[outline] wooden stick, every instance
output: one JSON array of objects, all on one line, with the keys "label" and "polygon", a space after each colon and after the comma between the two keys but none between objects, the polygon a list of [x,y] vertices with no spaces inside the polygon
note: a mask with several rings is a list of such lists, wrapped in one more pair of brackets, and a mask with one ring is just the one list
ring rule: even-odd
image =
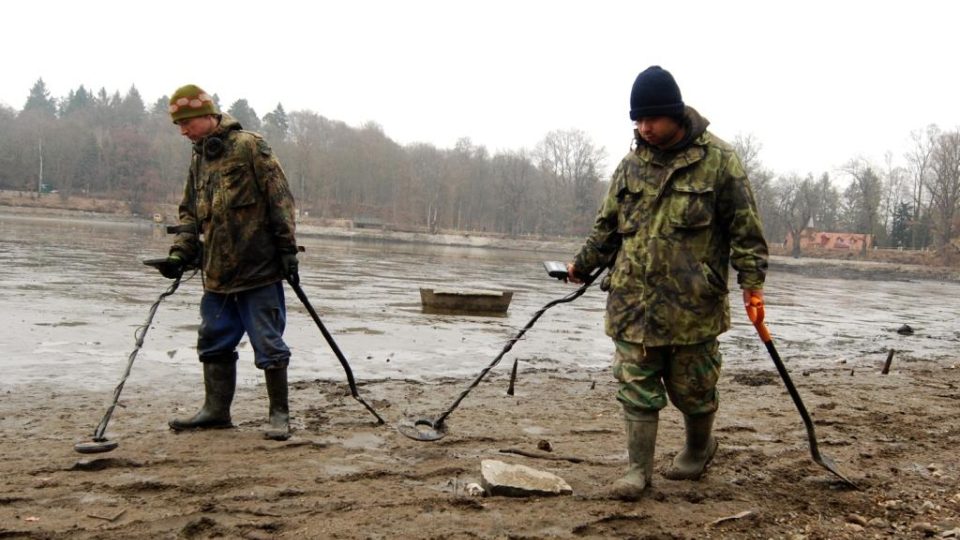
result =
[{"label": "wooden stick", "polygon": [[561,456],[557,456],[545,453],[528,451],[520,449],[508,448],[498,450],[502,453],[506,453],[515,454],[527,457],[542,459],[564,461],[568,461],[574,463],[581,463],[585,461],[584,459],[576,457]]},{"label": "wooden stick", "polygon": [[883,368],[881,373],[885,375],[889,373],[889,371],[895,351],[894,349],[890,349]]}]

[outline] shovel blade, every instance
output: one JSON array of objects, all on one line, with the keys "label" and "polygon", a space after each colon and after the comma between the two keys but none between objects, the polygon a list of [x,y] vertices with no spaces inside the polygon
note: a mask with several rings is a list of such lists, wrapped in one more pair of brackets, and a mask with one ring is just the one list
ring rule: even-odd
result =
[{"label": "shovel blade", "polygon": [[814,461],[838,477],[851,487],[860,491],[860,487],[840,472],[833,460],[828,456],[821,454],[814,457]]}]

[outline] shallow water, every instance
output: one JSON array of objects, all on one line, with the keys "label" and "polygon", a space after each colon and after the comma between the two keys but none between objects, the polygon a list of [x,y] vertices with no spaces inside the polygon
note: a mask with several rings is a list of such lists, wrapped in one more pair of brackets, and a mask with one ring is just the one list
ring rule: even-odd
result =
[{"label": "shallow water", "polygon": [[[386,378],[417,379],[477,375],[542,306],[575,290],[547,276],[540,263],[544,260],[565,260],[570,254],[546,253],[300,237],[308,252],[301,255],[301,285],[348,359],[357,380]],[[89,388],[111,388],[119,381],[135,342],[135,331],[147,318],[149,307],[171,283],[139,261],[165,254],[171,239],[153,224],[26,217],[0,214],[0,280],[5,294],[0,297],[0,387],[42,381]],[[853,369],[880,369],[889,348],[898,349],[894,364],[920,358],[955,362],[960,336],[960,284],[934,281],[867,281],[815,278],[772,271],[766,288],[767,319],[778,349],[792,371],[844,365]],[[613,347],[603,332],[604,294],[593,288],[578,300],[549,309],[495,370],[507,374],[515,358],[520,358],[520,369],[555,368],[565,372],[607,367]],[[197,275],[161,304],[133,368],[130,383],[147,385],[193,381],[200,375],[194,351],[201,283]],[[286,338],[293,351],[290,379],[344,379],[342,368],[292,291],[287,290],[288,324]],[[433,315],[421,313],[418,287],[515,291],[508,314],[503,317]],[[773,367],[741,308],[733,308],[734,328],[722,337],[725,366],[769,370]],[[248,343],[241,344],[240,384],[260,383]],[[895,330],[907,322],[917,331],[913,336],[900,336]]]}]

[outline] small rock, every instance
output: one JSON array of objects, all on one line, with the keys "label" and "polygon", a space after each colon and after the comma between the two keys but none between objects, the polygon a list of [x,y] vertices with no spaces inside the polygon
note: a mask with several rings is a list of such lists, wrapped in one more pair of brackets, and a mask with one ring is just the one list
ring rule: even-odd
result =
[{"label": "small rock", "polygon": [[554,474],[522,465],[515,465],[496,460],[482,460],[481,465],[482,486],[489,495],[516,496],[520,497],[531,496],[569,495],[574,492],[567,482]]},{"label": "small rock", "polygon": [[481,497],[486,495],[486,491],[477,483],[472,482],[465,485],[465,490],[468,495],[475,497]]},{"label": "small rock", "polygon": [[861,526],[853,523],[844,523],[844,528],[851,531],[857,532],[861,532],[865,529]]},{"label": "small rock", "polygon": [[873,528],[884,529],[888,528],[891,524],[882,518],[878,517],[874,517],[867,522],[867,525]]},{"label": "small rock", "polygon": [[897,329],[897,333],[901,335],[912,335],[914,332],[913,328],[909,325],[907,324],[903,324],[902,326]]},{"label": "small rock", "polygon": [[960,538],[960,528],[955,528],[950,530],[944,531],[941,535],[942,538]]},{"label": "small rock", "polygon": [[846,522],[851,523],[862,526],[866,526],[868,522],[866,518],[857,514],[851,514],[846,515]]},{"label": "small rock", "polygon": [[542,451],[549,452],[553,451],[552,450],[552,446],[550,442],[546,440],[540,440],[537,444],[537,448]]},{"label": "small rock", "polygon": [[916,522],[910,527],[912,531],[920,532],[926,536],[932,536],[937,534],[938,530],[931,524],[927,522]]}]

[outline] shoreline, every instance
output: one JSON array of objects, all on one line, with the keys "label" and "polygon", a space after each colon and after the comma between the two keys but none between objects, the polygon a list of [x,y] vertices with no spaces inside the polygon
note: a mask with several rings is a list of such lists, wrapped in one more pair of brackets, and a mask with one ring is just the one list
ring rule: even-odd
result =
[{"label": "shoreline", "polygon": [[[514,238],[463,233],[427,233],[325,226],[313,223],[308,219],[297,223],[297,235],[308,238],[347,240],[363,242],[391,242],[449,247],[509,250],[550,253],[570,257],[580,248],[582,238]],[[788,255],[770,254],[770,270],[798,274],[809,277],[875,280],[903,280],[918,279],[940,281],[960,282],[960,268],[853,259],[803,257],[796,259]],[[69,219],[79,221],[95,221],[136,225],[164,226],[142,216],[57,208],[26,206],[12,206],[0,204],[0,215],[41,220]]]}]

